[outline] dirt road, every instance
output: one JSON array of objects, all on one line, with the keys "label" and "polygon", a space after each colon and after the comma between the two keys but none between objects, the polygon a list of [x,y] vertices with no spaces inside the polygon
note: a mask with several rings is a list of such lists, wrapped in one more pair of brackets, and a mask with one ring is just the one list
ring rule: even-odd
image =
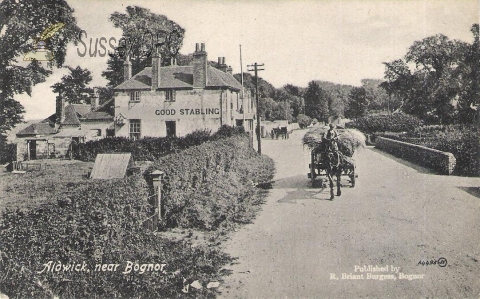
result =
[{"label": "dirt road", "polygon": [[[255,221],[234,234],[226,245],[227,252],[238,258],[237,263],[231,266],[232,275],[228,276],[221,289],[221,298],[480,298],[480,199],[472,194],[480,184],[480,178],[462,178],[436,175],[372,148],[365,149],[357,154],[355,158],[359,175],[355,188],[345,187],[341,196],[330,202],[328,190],[312,189],[307,177],[309,158],[309,151],[301,146],[301,138],[306,131],[295,131],[288,140],[263,140],[263,152],[274,159],[277,167],[276,182],[265,206]],[[439,260],[445,258],[441,261],[442,265],[418,265],[423,261]]]}]

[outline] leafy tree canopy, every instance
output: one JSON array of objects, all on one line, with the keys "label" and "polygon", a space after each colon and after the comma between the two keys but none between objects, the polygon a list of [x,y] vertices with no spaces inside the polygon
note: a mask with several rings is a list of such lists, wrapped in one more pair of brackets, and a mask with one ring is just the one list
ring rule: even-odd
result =
[{"label": "leafy tree canopy", "polygon": [[428,37],[420,41],[416,41],[409,49],[404,58],[385,63],[385,78],[386,82],[381,85],[390,93],[402,100],[402,111],[415,115],[430,122],[440,123],[465,122],[473,122],[475,114],[474,108],[478,101],[479,68],[480,60],[478,41],[478,24],[474,24],[471,29],[474,36],[474,42],[470,44],[456,40],[452,40],[441,34]]},{"label": "leafy tree canopy", "polygon": [[73,16],[73,10],[64,0],[38,0],[26,1],[4,0],[0,5],[0,53],[0,136],[4,134],[23,119],[24,107],[14,99],[14,95],[24,93],[31,95],[32,87],[37,84],[45,81],[48,76],[52,73],[51,69],[46,68],[38,61],[31,61],[26,67],[18,64],[25,54],[33,50],[35,44],[32,38],[39,38],[43,31],[49,26],[60,23],[66,24],[62,29],[45,41],[47,47],[53,54],[53,60],[48,63],[48,67],[61,67],[65,60],[67,44],[73,40],[76,45],[76,39],[79,29]]},{"label": "leafy tree canopy", "polygon": [[119,52],[109,58],[107,70],[101,74],[109,81],[108,86],[116,86],[123,81],[123,62],[125,56],[129,56],[132,66],[132,74],[136,74],[146,67],[151,65],[151,60],[152,56],[155,51],[157,43],[161,43],[159,50],[162,57],[162,65],[169,65],[171,62],[171,58],[177,56],[182,45],[185,31],[181,26],[170,20],[164,15],[152,13],[149,9],[136,6],[128,6],[125,13],[114,12],[111,16],[110,19],[116,28],[120,28],[123,32],[121,41],[119,43]]},{"label": "leafy tree canopy", "polygon": [[62,77],[60,82],[56,83],[51,86],[54,93],[58,93],[60,97],[64,98],[66,102],[73,104],[77,104],[81,103],[86,102],[85,100],[90,98],[93,91],[93,89],[87,86],[92,80],[91,72],[87,69],[83,69],[79,66],[74,68],[67,66],[70,72]]}]

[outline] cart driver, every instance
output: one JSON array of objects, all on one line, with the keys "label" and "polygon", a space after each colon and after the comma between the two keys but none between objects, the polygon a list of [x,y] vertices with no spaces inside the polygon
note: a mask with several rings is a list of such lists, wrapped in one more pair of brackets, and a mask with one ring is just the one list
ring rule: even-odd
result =
[{"label": "cart driver", "polygon": [[336,130],[335,131],[335,126],[332,122],[330,125],[329,123],[329,129],[326,134],[326,139],[328,142],[328,147],[330,151],[337,152],[338,150],[338,134]]}]

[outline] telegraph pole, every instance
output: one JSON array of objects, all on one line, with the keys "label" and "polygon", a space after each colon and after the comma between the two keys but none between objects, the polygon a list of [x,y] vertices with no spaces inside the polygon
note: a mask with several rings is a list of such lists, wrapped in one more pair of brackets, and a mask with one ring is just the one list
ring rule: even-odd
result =
[{"label": "telegraph pole", "polygon": [[265,70],[257,68],[265,65],[263,64],[257,64],[256,62],[252,65],[247,65],[247,67],[252,67],[255,69],[251,69],[247,71],[254,71],[255,73],[255,90],[256,104],[257,124],[257,130],[256,130],[258,146],[258,153],[261,154],[261,142],[260,121],[259,101],[258,94],[258,71]]}]

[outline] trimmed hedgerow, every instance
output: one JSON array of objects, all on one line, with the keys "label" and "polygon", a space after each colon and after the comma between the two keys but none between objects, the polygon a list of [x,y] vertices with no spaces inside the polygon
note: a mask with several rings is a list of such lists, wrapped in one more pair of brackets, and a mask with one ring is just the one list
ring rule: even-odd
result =
[{"label": "trimmed hedgerow", "polygon": [[452,153],[456,159],[456,164],[454,174],[472,176],[480,176],[480,152],[478,132],[475,126],[438,126],[419,127],[412,131],[405,133],[391,133],[393,132],[377,133],[376,135],[388,138],[431,148],[446,152]]},{"label": "trimmed hedgerow", "polygon": [[243,127],[232,127],[224,125],[216,132],[212,135],[210,130],[203,129],[192,132],[182,137],[163,137],[159,138],[147,137],[137,140],[133,140],[123,137],[107,138],[96,141],[92,141],[85,143],[77,144],[73,154],[74,159],[85,161],[95,161],[97,154],[104,153],[127,152],[131,152],[135,161],[153,161],[163,156],[194,146],[201,144],[207,141],[216,140],[236,135],[243,135],[245,132]]},{"label": "trimmed hedgerow", "polygon": [[262,198],[258,196],[255,186],[272,180],[274,172],[274,164],[272,159],[258,154],[250,147],[247,136],[233,136],[233,137],[205,143],[201,145],[175,154],[169,155],[158,160],[150,167],[150,171],[157,169],[165,172],[163,188],[163,196],[165,204],[165,210],[164,225],[168,227],[193,227],[208,230],[214,230],[222,226],[228,226],[235,222],[248,222],[253,219],[255,212],[255,207],[261,203]]},{"label": "trimmed hedgerow", "polygon": [[352,122],[347,123],[346,126],[348,128],[355,128],[365,133],[370,134],[381,132],[404,132],[411,131],[423,124],[422,120],[414,116],[409,115],[400,113],[388,115],[376,115],[366,116],[358,119]]},{"label": "trimmed hedgerow", "polygon": [[[172,241],[143,228],[141,223],[151,212],[146,200],[147,190],[143,178],[136,176],[124,180],[94,181],[79,183],[73,188],[56,196],[56,203],[25,211],[5,211],[0,222],[0,273],[0,291],[12,298],[50,298],[54,295],[65,298],[214,298],[214,291],[204,288],[200,290],[190,289],[189,293],[182,293],[183,279],[189,281],[198,280],[203,284],[219,278],[220,268],[225,264],[231,261],[229,257],[215,249],[204,246],[193,246],[182,241]],[[128,272],[127,261],[140,264],[167,264],[161,269],[140,273],[139,269]],[[63,268],[55,268],[60,263],[67,266],[73,263],[87,266],[67,271]],[[118,265],[115,271],[111,266],[107,269],[95,268],[104,265]],[[44,266],[50,262],[51,268]]]}]

